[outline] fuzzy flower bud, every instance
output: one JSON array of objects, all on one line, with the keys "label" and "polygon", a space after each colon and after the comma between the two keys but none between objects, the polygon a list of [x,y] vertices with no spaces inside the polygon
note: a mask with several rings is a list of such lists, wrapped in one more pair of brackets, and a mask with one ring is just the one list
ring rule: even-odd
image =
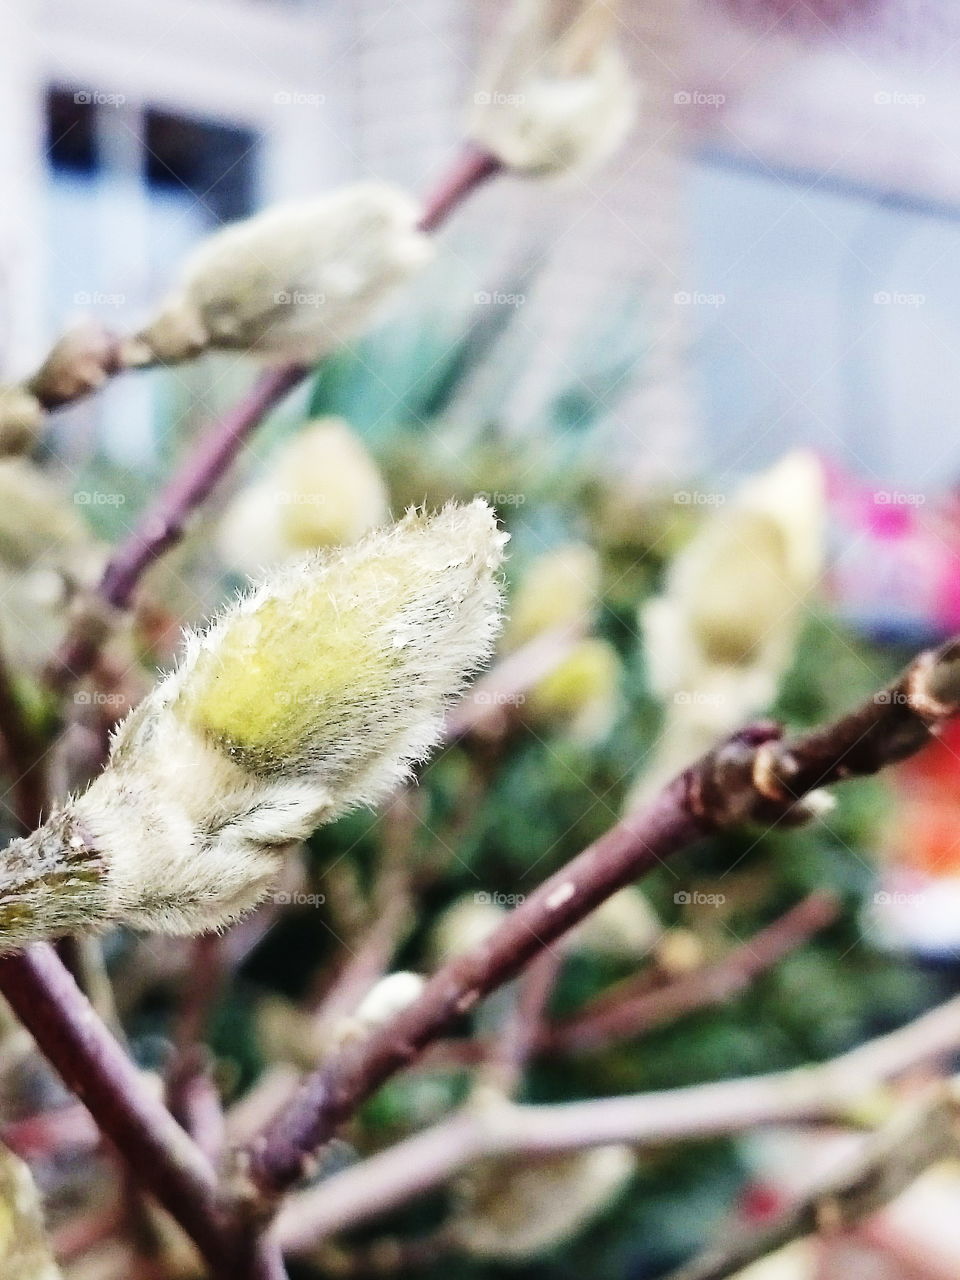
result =
[{"label": "fuzzy flower bud", "polygon": [[0,946],[116,920],[178,934],[217,928],[257,903],[274,880],[289,846],[352,807],[381,800],[439,740],[446,705],[490,652],[498,628],[500,595],[496,574],[506,539],[483,501],[448,506],[431,518],[413,510],[398,524],[373,533],[354,547],[317,554],[272,576],[187,642],[183,660],[119,726],[106,770],[82,796],[53,813],[43,828],[8,848],[0,881]]},{"label": "fuzzy flower bud", "polygon": [[45,1228],[40,1197],[28,1166],[4,1146],[0,1146],[0,1274],[13,1280],[60,1280],[61,1273],[55,1262]]},{"label": "fuzzy flower bud", "polygon": [[602,638],[589,637],[579,642],[563,662],[534,685],[523,708],[525,719],[544,724],[561,732],[572,741],[588,746],[599,742],[610,732],[619,711],[622,667],[618,654],[611,644]]},{"label": "fuzzy flower bud", "polygon": [[656,758],[629,802],[631,807],[679,768],[684,767],[719,737],[768,705],[793,656],[806,601],[815,584],[823,559],[824,490],[821,467],[813,454],[796,450],[765,472],[746,481],[729,507],[720,507],[671,565],[664,594],[644,604],[640,615],[653,691],[666,703],[667,715]]},{"label": "fuzzy flower bud", "polygon": [[540,176],[602,165],[623,141],[635,115],[636,92],[625,60],[614,39],[618,21],[615,3],[593,0],[517,0],[479,76],[467,128],[473,140],[510,168]]},{"label": "fuzzy flower bud", "polygon": [[309,200],[278,206],[215,233],[185,262],[178,284],[151,323],[133,340],[123,354],[125,363],[175,362],[193,357],[207,349],[248,351],[272,358],[315,361],[360,331],[386,297],[431,257],[432,242],[416,228],[420,210],[406,194],[385,183],[364,182]]},{"label": "fuzzy flower bud", "polygon": [[509,648],[517,647],[554,628],[567,627],[576,631],[584,631],[589,626],[597,605],[601,579],[601,566],[598,554],[591,546],[581,543],[568,543],[537,557],[523,575],[510,604],[510,619],[505,639]]},{"label": "fuzzy flower bud", "polygon": [[287,561],[310,550],[356,542],[368,530],[384,522],[388,514],[388,499],[384,482],[373,459],[343,419],[330,417],[309,424],[278,451],[264,477],[239,493],[222,518],[217,541],[227,564],[252,574]]},{"label": "fuzzy flower bud", "polygon": [[634,1174],[637,1160],[630,1147],[612,1144],[533,1161],[492,1160],[470,1171],[463,1183],[464,1208],[456,1220],[455,1231],[460,1246],[475,1256],[507,1260],[533,1257],[574,1236],[598,1216],[621,1194]]},{"label": "fuzzy flower bud", "polygon": [[36,443],[39,436],[43,419],[43,410],[39,399],[26,387],[19,385],[0,385],[0,455],[28,453]]}]

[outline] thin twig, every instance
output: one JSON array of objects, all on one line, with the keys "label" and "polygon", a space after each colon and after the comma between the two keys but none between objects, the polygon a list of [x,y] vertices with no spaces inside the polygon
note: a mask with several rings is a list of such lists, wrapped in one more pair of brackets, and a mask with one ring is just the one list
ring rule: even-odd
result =
[{"label": "thin twig", "polygon": [[463,1167],[485,1157],[538,1158],[614,1143],[649,1146],[728,1135],[754,1127],[804,1121],[843,1122],[857,1104],[877,1086],[924,1065],[936,1063],[960,1050],[960,996],[908,1024],[825,1063],[765,1075],[648,1093],[550,1105],[517,1105],[501,1100],[499,1105],[469,1106],[429,1128],[285,1200],[275,1223],[276,1234],[291,1255],[311,1251],[320,1240],[360,1225],[447,1181]]},{"label": "thin twig", "polygon": [[676,980],[614,1002],[601,998],[566,1021],[546,1029],[539,1049],[548,1052],[586,1052],[630,1039],[696,1011],[729,1001],[816,933],[833,923],[839,912],[835,896],[815,891],[717,962],[685,974]]}]

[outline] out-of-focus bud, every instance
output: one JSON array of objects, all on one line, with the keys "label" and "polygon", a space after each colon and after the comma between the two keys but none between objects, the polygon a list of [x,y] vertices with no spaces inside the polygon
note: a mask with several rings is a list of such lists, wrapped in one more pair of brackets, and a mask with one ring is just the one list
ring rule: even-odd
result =
[{"label": "out-of-focus bud", "polygon": [[43,409],[37,397],[28,389],[21,385],[0,386],[0,455],[21,454],[29,452],[37,442],[43,421]]},{"label": "out-of-focus bud", "polygon": [[102,564],[102,551],[67,494],[25,457],[0,459],[0,591],[5,605],[0,613],[0,641],[12,670],[36,672],[62,637],[67,610],[78,589],[93,584]]},{"label": "out-of-focus bud", "polygon": [[429,950],[434,965],[438,967],[447,961],[472,950],[483,943],[498,926],[507,914],[505,908],[493,902],[486,891],[462,895],[439,915],[433,925]]},{"label": "out-of-focus bud", "polygon": [[5,1147],[0,1145],[0,1274],[13,1280],[61,1280],[61,1273],[55,1262],[45,1229],[40,1198],[28,1166]]},{"label": "out-of-focus bud", "polygon": [[796,450],[767,471],[746,481],[729,507],[720,507],[671,565],[663,595],[643,605],[640,615],[652,688],[666,705],[666,719],[655,760],[629,801],[631,808],[671,775],[772,701],[781,678],[791,662],[807,602],[821,569],[823,556],[824,488],[821,465],[812,453]]},{"label": "out-of-focus bud", "polygon": [[388,519],[388,496],[378,468],[359,439],[341,418],[324,418],[309,424],[279,450],[264,477],[239,493],[224,515],[218,534],[218,543],[226,564],[251,574],[283,563],[310,550],[356,542],[366,532]]},{"label": "out-of-focus bud", "polygon": [[416,228],[420,209],[405,193],[385,183],[365,181],[310,200],[278,206],[220,231],[205,241],[184,265],[179,283],[150,324],[123,348],[123,363],[174,362],[194,357],[206,349],[240,350],[280,359],[315,361],[360,331],[392,290],[427,262],[432,253],[431,241]]},{"label": "out-of-focus bud", "polygon": [[597,167],[609,158],[623,141],[635,118],[637,93],[626,62],[615,40],[619,22],[616,4],[602,0],[517,0],[497,37],[478,78],[468,122],[469,137],[509,168],[539,176]]},{"label": "out-of-focus bud", "polygon": [[524,719],[535,722],[541,722],[561,731],[567,737],[584,745],[590,745],[602,740],[611,729],[619,712],[622,665],[616,650],[605,639],[589,637],[579,643],[557,668],[542,678],[532,689],[523,708]]},{"label": "out-of-focus bud", "polygon": [[381,978],[362,1000],[354,1015],[357,1022],[368,1031],[373,1030],[388,1022],[421,995],[426,982],[421,975],[410,971],[396,971]]},{"label": "out-of-focus bud", "polygon": [[648,955],[664,934],[663,926],[644,894],[634,886],[629,886],[607,899],[589,915],[573,934],[571,940],[575,948],[595,955],[617,959],[638,960]]},{"label": "out-of-focus bud", "polygon": [[620,1145],[609,1145],[534,1161],[491,1160],[469,1171],[462,1183],[463,1207],[453,1226],[459,1245],[477,1257],[518,1259],[536,1256],[572,1237],[607,1209],[628,1183],[635,1172],[636,1160],[631,1148]]},{"label": "out-of-focus bud", "polygon": [[29,388],[47,408],[53,408],[77,400],[98,390],[120,366],[120,344],[102,325],[91,319],[79,323],[65,333],[54,346],[40,368],[29,380]]},{"label": "out-of-focus bud", "polygon": [[681,927],[675,927],[666,931],[656,946],[655,955],[659,967],[670,976],[677,977],[690,973],[702,967],[706,959],[703,943],[692,930]]},{"label": "out-of-focus bud", "polygon": [[590,623],[597,605],[601,579],[601,565],[596,551],[585,543],[570,543],[545,553],[533,561],[523,576],[510,603],[510,618],[505,637],[508,647],[514,648],[551,629],[568,626],[572,629],[586,629]]},{"label": "out-of-focus bud", "polygon": [[44,828],[8,846],[0,878],[0,947],[116,921],[180,934],[214,929],[256,904],[275,879],[289,846],[349,808],[379,801],[425,757],[441,735],[445,707],[490,652],[499,624],[499,568],[505,539],[490,508],[478,500],[467,506],[450,505],[432,517],[412,510],[403,520],[349,548],[319,553],[276,574],[217,618],[204,634],[189,636],[183,662],[127,718],[117,731],[107,768],[85,794],[54,811]]}]

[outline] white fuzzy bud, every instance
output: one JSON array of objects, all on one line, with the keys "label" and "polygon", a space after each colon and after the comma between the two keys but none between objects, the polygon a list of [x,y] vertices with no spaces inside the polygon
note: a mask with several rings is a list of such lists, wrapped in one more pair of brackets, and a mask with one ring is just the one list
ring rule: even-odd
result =
[{"label": "white fuzzy bud", "polygon": [[60,1280],[61,1273],[55,1262],[45,1228],[40,1197],[28,1166],[4,1146],[0,1146],[0,1274],[12,1280]]},{"label": "white fuzzy bud", "polygon": [[40,401],[29,389],[21,385],[0,385],[0,454],[19,454],[29,452],[37,442],[43,421],[43,411]]},{"label": "white fuzzy bud", "polygon": [[636,1157],[630,1148],[622,1145],[608,1145],[534,1161],[492,1160],[470,1172],[463,1185],[464,1207],[454,1227],[461,1247],[475,1256],[504,1259],[519,1259],[535,1256],[569,1239],[600,1215],[624,1189],[636,1170]]},{"label": "white fuzzy bud", "polygon": [[769,704],[793,656],[806,605],[823,563],[824,490],[822,470],[814,454],[795,450],[768,470],[744,482],[730,506],[720,507],[671,564],[664,593],[643,606],[640,614],[651,685],[666,707],[666,719],[654,762],[630,797],[627,807],[634,808],[668,777]]},{"label": "white fuzzy bud", "polygon": [[419,997],[425,985],[425,980],[421,975],[410,971],[396,971],[381,978],[364,997],[354,1015],[356,1022],[369,1031],[385,1024]]},{"label": "white fuzzy bud", "polygon": [[624,139],[635,117],[636,91],[625,60],[615,40],[618,18],[613,0],[517,0],[479,75],[468,125],[470,137],[511,169],[541,175],[597,167],[609,158]]},{"label": "white fuzzy bud", "polygon": [[392,290],[428,261],[433,251],[431,241],[416,228],[420,210],[405,193],[385,183],[363,182],[309,200],[281,205],[221,230],[204,242],[183,266],[179,282],[154,319],[131,343],[124,354],[126,363],[186,360],[207,349],[240,350],[280,359],[315,361],[360,331]]},{"label": "white fuzzy bud", "polygon": [[107,768],[86,793],[55,811],[42,829],[8,847],[0,880],[0,947],[117,920],[176,934],[217,928],[256,904],[277,876],[285,851],[320,825],[353,807],[381,800],[440,739],[446,706],[490,653],[499,625],[500,592],[497,573],[506,539],[487,504],[477,501],[467,506],[450,505],[432,517],[412,510],[396,525],[374,532],[355,546],[317,554],[276,574],[217,618],[203,634],[189,635],[181,664],[118,727]]},{"label": "white fuzzy bud", "polygon": [[310,550],[352,543],[388,518],[388,499],[385,485],[374,460],[343,419],[330,417],[308,424],[272,457],[266,476],[240,492],[225,513],[218,532],[218,544],[226,564],[252,574],[283,563]]}]

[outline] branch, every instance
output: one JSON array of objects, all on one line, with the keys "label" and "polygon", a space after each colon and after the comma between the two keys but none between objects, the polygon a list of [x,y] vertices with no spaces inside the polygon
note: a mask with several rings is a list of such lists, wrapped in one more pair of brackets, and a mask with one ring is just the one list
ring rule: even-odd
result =
[{"label": "branch", "polygon": [[315,1155],[364,1100],[491,992],[517,975],[539,951],[552,944],[609,896],[711,832],[747,821],[771,824],[809,820],[822,808],[822,799],[809,794],[826,783],[871,772],[918,750],[960,706],[960,640],[920,655],[893,685],[829,726],[786,741],[772,722],[745,730],[707,754],[666,787],[649,807],[628,816],[520,903],[481,946],[449,962],[430,980],[420,998],[362,1043],[348,1048],[307,1078],[295,1099],[249,1148],[236,1154],[236,1192],[260,1211],[271,1206],[284,1191],[315,1168]]},{"label": "branch", "polygon": [[612,1143],[651,1145],[729,1135],[754,1127],[802,1121],[841,1121],[870,1090],[919,1066],[936,1062],[960,1049],[960,996],[901,1028],[828,1062],[778,1073],[636,1095],[552,1105],[468,1106],[432,1127],[286,1199],[275,1222],[275,1234],[289,1254],[308,1252],[322,1239],[353,1228],[394,1209],[442,1183],[466,1166],[484,1157],[539,1158]]},{"label": "branch", "polygon": [[90,1111],[102,1132],[112,1141],[128,1163],[135,1178],[171,1213],[215,1269],[222,1266],[234,1246],[219,1203],[216,1173],[145,1082],[145,1078],[106,1029],[55,954],[47,944],[36,944],[19,953],[0,956],[0,986],[11,1006],[68,1087]]},{"label": "branch", "polygon": [[695,1011],[726,1002],[747,988],[755,979],[838,918],[838,903],[833,895],[815,891],[763,929],[733,949],[716,964],[699,968],[669,983],[615,1001],[602,996],[568,1020],[547,1029],[539,1045],[540,1052],[585,1052],[627,1040]]},{"label": "branch", "polygon": [[797,1239],[815,1233],[849,1229],[899,1196],[931,1165],[960,1153],[956,1128],[958,1115],[957,1101],[941,1088],[919,1103],[904,1107],[882,1128],[867,1140],[860,1151],[807,1190],[803,1197],[776,1220],[759,1231],[739,1235],[727,1245],[709,1251],[672,1273],[667,1280],[721,1280],[740,1273],[744,1268]]}]

